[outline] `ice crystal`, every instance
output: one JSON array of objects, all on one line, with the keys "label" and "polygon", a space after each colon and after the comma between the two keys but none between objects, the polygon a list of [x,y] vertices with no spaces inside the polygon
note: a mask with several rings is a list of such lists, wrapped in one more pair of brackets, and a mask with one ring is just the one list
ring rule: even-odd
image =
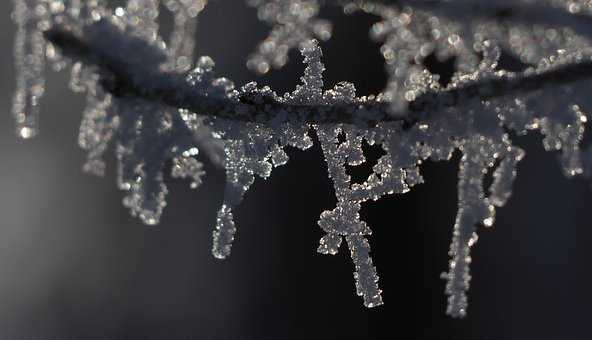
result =
[{"label": "ice crystal", "polygon": [[249,123],[240,123],[224,121],[214,123],[214,130],[223,135],[225,155],[224,166],[226,170],[226,183],[223,204],[219,211],[213,238],[214,242],[212,252],[216,258],[226,258],[230,253],[230,249],[236,230],[233,220],[232,211],[242,200],[244,195],[253,183],[256,175],[264,179],[270,176],[274,166],[280,166],[286,164],[289,156],[280,148],[287,145],[305,149],[313,145],[306,129],[293,128],[289,123],[270,128]]},{"label": "ice crystal", "polygon": [[[44,91],[43,71],[47,57],[56,70],[71,65],[71,90],[86,94],[87,106],[84,110],[78,141],[87,154],[84,170],[100,176],[105,172],[104,152],[113,144],[118,164],[118,187],[124,191],[123,204],[147,225],[158,224],[166,205],[167,189],[163,174],[171,163],[171,177],[189,180],[191,188],[198,188],[204,179],[203,156],[226,172],[225,196],[216,216],[212,252],[216,258],[228,258],[237,230],[234,212],[257,177],[265,179],[290,160],[285,150],[288,146],[306,150],[314,144],[309,132],[316,133],[336,195],[336,207],[321,214],[317,224],[323,231],[317,251],[335,256],[344,242],[353,260],[355,289],[367,308],[383,304],[368,238],[372,228],[359,216],[363,203],[388,195],[405,194],[424,181],[419,167],[425,160],[450,160],[455,150],[461,154],[458,176],[458,204],[447,272],[442,274],[448,299],[447,313],[458,318],[467,314],[471,251],[478,239],[479,226],[494,226],[496,209],[508,203],[519,163],[526,153],[512,142],[512,136],[538,130],[543,136],[543,149],[556,152],[565,175],[592,177],[592,148],[582,148],[590,98],[586,79],[592,72],[592,36],[588,27],[592,9],[587,1],[560,0],[396,2],[336,1],[347,13],[362,11],[379,17],[369,35],[380,43],[389,80],[383,94],[358,97],[353,83],[340,82],[330,89],[324,89],[321,43],[331,37],[331,23],[317,18],[322,2],[314,0],[247,0],[248,4],[257,8],[258,18],[274,27],[246,64],[260,74],[285,65],[289,51],[297,47],[304,58],[305,71],[294,91],[282,95],[252,82],[236,87],[230,79],[216,75],[214,59],[204,55],[194,61],[193,50],[197,16],[205,7],[207,0],[129,0],[121,7],[110,9],[100,0],[14,0],[14,19],[18,27],[15,46],[17,83],[13,108],[19,136],[27,138],[37,134],[39,101]],[[353,184],[345,168],[367,163],[362,144],[378,146],[383,151],[367,178]],[[430,54],[441,60],[454,57],[455,72],[447,86],[425,64]],[[502,69],[501,57],[505,52],[524,62],[526,69],[517,73]],[[173,13],[173,30],[169,37],[159,36],[160,10]],[[43,32],[56,30],[68,39],[43,39]],[[490,174],[493,179],[487,188],[485,180]],[[62,58],[61,51],[76,60]]]},{"label": "ice crystal", "polygon": [[330,39],[332,32],[332,27],[329,21],[316,18],[319,10],[318,0],[247,0],[250,5],[258,8],[258,19],[274,25],[272,30],[267,38],[259,44],[257,51],[250,56],[246,66],[258,73],[263,74],[269,72],[271,68],[281,68],[287,63],[289,50],[297,47],[313,38],[324,40]]},{"label": "ice crystal", "polygon": [[175,178],[188,178],[192,180],[190,187],[195,190],[198,187],[202,184],[202,178],[205,174],[202,163],[191,156],[197,156],[197,149],[193,148],[183,153],[183,157],[178,157],[173,159],[173,164],[171,172],[171,176]]},{"label": "ice crystal", "polygon": [[[356,200],[350,186],[350,179],[346,172],[345,167],[349,154],[362,147],[358,143],[350,141],[361,138],[356,136],[351,137],[352,131],[345,132],[341,127],[330,127],[326,129],[317,128],[317,134],[323,150],[329,171],[329,175],[334,184],[335,192],[338,200],[337,207],[331,211],[323,211],[318,224],[327,234],[321,239],[318,251],[325,254],[336,254],[344,236],[350,250],[355,269],[354,277],[356,282],[357,294],[363,297],[366,307],[374,307],[382,304],[381,291],[377,286],[378,278],[370,256],[370,246],[365,237],[371,234],[371,231],[365,222],[361,221],[359,213],[361,207],[360,200]],[[340,133],[346,133],[346,141],[342,143],[337,142]]]}]

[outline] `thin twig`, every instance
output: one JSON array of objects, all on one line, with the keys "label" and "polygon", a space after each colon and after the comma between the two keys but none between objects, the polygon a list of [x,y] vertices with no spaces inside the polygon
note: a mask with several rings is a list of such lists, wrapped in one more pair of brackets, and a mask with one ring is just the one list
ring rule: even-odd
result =
[{"label": "thin twig", "polygon": [[[97,44],[94,37],[85,40],[89,35],[79,36],[59,26],[55,26],[44,33],[47,39],[62,50],[63,54],[75,60],[79,60],[99,68],[104,75],[102,83],[106,90],[117,96],[133,96],[152,101],[159,101],[172,107],[185,109],[200,114],[229,120],[267,123],[277,118],[279,112],[286,113],[286,121],[295,116],[302,123],[315,123],[319,124],[342,123],[373,126],[380,122],[394,121],[404,119],[413,121],[444,107],[460,106],[470,100],[485,100],[534,91],[550,84],[554,86],[566,84],[592,77],[592,61],[588,60],[555,67],[547,71],[517,74],[510,72],[440,91],[428,91],[409,104],[409,115],[404,118],[390,114],[388,103],[374,100],[358,99],[355,103],[341,104],[321,104],[299,105],[289,104],[271,96],[265,97],[255,102],[247,95],[236,100],[204,95],[186,80],[186,75],[162,70],[159,66],[149,62],[131,65],[125,59],[137,60],[150,59],[139,56],[122,55],[116,51],[126,44],[143,47],[138,53],[149,51],[155,55],[163,54],[160,50],[137,38],[127,36],[118,29],[101,29],[99,35],[102,42]],[[86,31],[91,31],[101,25],[112,25],[104,20],[87,27]],[[101,49],[105,41],[113,42],[110,49]],[[133,53],[134,49],[128,49],[126,53]]]}]

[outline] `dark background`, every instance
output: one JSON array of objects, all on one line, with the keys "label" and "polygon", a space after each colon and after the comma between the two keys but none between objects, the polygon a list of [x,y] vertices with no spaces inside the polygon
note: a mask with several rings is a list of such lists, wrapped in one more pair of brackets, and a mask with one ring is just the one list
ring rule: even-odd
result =
[{"label": "dark background", "polygon": [[[430,163],[421,170],[427,182],[404,195],[364,204],[363,217],[373,228],[372,251],[386,305],[366,310],[355,292],[349,251],[344,246],[336,257],[315,252],[322,233],[316,222],[321,211],[334,208],[335,200],[318,145],[306,152],[292,150],[290,163],[275,170],[268,181],[258,179],[235,214],[238,231],[231,258],[223,262],[210,255],[212,227],[222,196],[224,172],[209,167],[205,185],[196,191],[189,190],[188,183],[167,178],[170,194],[161,225],[146,228],[121,205],[122,193],[116,189],[113,157],[109,155],[109,167],[105,180],[81,173],[84,154],[77,146],[77,134],[84,98],[67,90],[68,73],[50,73],[42,110],[40,137],[30,141],[16,140],[10,109],[14,80],[12,50],[15,27],[10,20],[11,2],[2,0],[0,71],[0,155],[0,340],[99,339],[425,339],[592,339],[590,324],[592,235],[589,213],[592,195],[585,180],[565,180],[552,153],[544,153],[538,135],[515,139],[528,153],[520,165],[513,198],[499,210],[494,228],[480,230],[478,243],[474,246],[469,315],[461,321],[445,316],[444,282],[438,276],[447,269],[447,253],[456,211],[456,173],[458,155],[449,163]],[[283,92],[294,88],[303,69],[297,51],[286,68],[259,79],[244,68],[246,57],[267,33],[267,27],[256,20],[256,11],[239,1],[213,1],[200,16],[197,51],[215,58],[219,75],[227,75],[240,85],[254,79]],[[335,20],[334,39],[323,44],[326,68],[325,83],[328,88],[342,79],[356,83],[360,94],[376,93],[383,88],[386,80],[378,46],[367,38],[372,18],[363,15],[343,16],[337,9],[328,9],[321,16]],[[434,65],[445,74],[446,65]]]}]

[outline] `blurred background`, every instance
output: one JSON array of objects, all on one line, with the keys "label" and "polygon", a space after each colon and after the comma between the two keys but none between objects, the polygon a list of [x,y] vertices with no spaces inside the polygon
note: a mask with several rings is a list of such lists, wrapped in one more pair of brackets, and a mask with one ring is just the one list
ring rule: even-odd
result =
[{"label": "blurred background", "polygon": [[[67,90],[68,72],[49,73],[46,94],[42,104],[41,133],[35,140],[17,140],[10,111],[14,82],[12,50],[15,28],[10,19],[11,2],[0,1],[0,68],[0,191],[0,339],[14,340],[95,339],[443,339],[592,339],[589,323],[592,287],[592,227],[589,216],[592,197],[589,185],[581,179],[565,180],[552,153],[544,153],[538,135],[514,138],[528,153],[520,165],[513,198],[499,211],[493,228],[479,230],[479,240],[474,248],[469,313],[462,321],[445,316],[444,282],[438,276],[447,269],[449,244],[456,211],[456,172],[459,154],[449,163],[428,163],[421,169],[426,183],[403,195],[364,204],[363,217],[372,227],[372,254],[379,273],[385,305],[372,309],[364,308],[354,289],[353,268],[346,246],[334,257],[315,252],[322,233],[316,223],[321,211],[335,207],[334,195],[318,145],[306,152],[290,150],[291,162],[275,170],[268,181],[258,179],[235,214],[238,230],[232,256],[224,262],[211,257],[211,234],[223,189],[225,173],[209,166],[205,184],[196,191],[189,189],[188,183],[167,178],[170,194],[160,226],[145,227],[120,204],[123,194],[116,189],[114,159],[109,155],[107,175],[103,180],[81,172],[84,155],[77,145],[77,135],[84,98]],[[280,92],[293,90],[304,68],[296,51],[285,69],[260,78],[252,74],[245,67],[246,58],[269,29],[256,20],[256,11],[239,1],[212,1],[201,15],[197,35],[197,55],[210,55],[216,62],[218,74],[233,78],[239,86],[251,80],[270,85]],[[344,80],[356,83],[359,94],[378,93],[387,82],[378,45],[367,38],[372,18],[361,14],[345,17],[337,8],[327,8],[320,16],[334,21],[334,38],[323,44],[326,88]],[[446,79],[451,64],[433,61],[434,70]],[[368,168],[352,169],[353,176],[367,175]],[[520,67],[508,58],[507,67]]]}]

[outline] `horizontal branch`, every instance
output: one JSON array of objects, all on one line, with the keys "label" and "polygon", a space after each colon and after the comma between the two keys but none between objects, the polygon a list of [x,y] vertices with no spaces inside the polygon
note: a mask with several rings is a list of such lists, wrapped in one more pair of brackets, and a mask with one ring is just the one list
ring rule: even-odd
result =
[{"label": "horizontal branch", "polygon": [[56,26],[45,32],[46,39],[59,48],[64,56],[95,66],[102,72],[101,82],[105,89],[116,97],[127,96],[139,97],[152,101],[159,101],[172,107],[184,109],[204,115],[228,120],[265,123],[276,119],[279,112],[285,112],[295,117],[302,123],[315,123],[319,124],[334,123],[361,124],[373,125],[382,121],[400,120],[402,118],[392,116],[389,111],[389,103],[372,100],[359,99],[354,103],[346,103],[330,105],[305,105],[284,103],[280,98],[269,95],[255,101],[246,94],[237,100],[206,95],[188,81],[186,74],[163,70],[160,65],[166,58],[161,50],[138,38],[126,34],[106,21],[106,19],[85,28],[84,34],[78,35],[66,29]]},{"label": "horizontal branch", "polygon": [[[576,33],[592,39],[592,17],[587,13],[584,4],[579,8],[571,13],[565,7],[553,6],[539,2],[523,3],[514,0],[496,1],[454,0],[456,1],[430,0],[419,1],[415,0],[358,0],[353,2],[362,8],[371,4],[377,4],[390,6],[407,7],[444,16],[452,20],[462,23],[475,19],[488,19],[499,21],[510,21],[518,24],[541,25],[545,27],[569,27]],[[337,5],[352,2],[349,0],[334,0]]]},{"label": "horizontal branch", "polygon": [[[202,115],[237,121],[266,123],[277,120],[279,112],[288,113],[283,120],[294,118],[299,122],[320,124],[339,123],[373,126],[380,122],[402,120],[401,116],[395,116],[389,113],[389,103],[365,99],[357,99],[355,103],[341,104],[320,104],[298,105],[291,104],[271,95],[255,101],[247,95],[234,100],[228,98],[211,96],[202,93],[193,85],[188,82],[185,74],[162,70],[159,63],[166,58],[161,50],[138,38],[131,37],[104,20],[86,27],[84,34],[78,35],[66,29],[56,26],[45,32],[45,38],[59,48],[65,56],[98,67],[103,76],[102,85],[115,96],[131,96],[138,97],[151,101],[159,101],[169,106],[188,110]],[[592,61],[586,61],[558,66],[550,70],[537,73],[519,74],[509,72],[502,75],[487,78],[439,91],[430,91],[419,96],[409,106],[409,113],[404,119],[414,121],[444,107],[458,106],[471,100],[486,100],[511,95],[518,95],[539,89],[547,85],[561,85],[592,77]]]}]

